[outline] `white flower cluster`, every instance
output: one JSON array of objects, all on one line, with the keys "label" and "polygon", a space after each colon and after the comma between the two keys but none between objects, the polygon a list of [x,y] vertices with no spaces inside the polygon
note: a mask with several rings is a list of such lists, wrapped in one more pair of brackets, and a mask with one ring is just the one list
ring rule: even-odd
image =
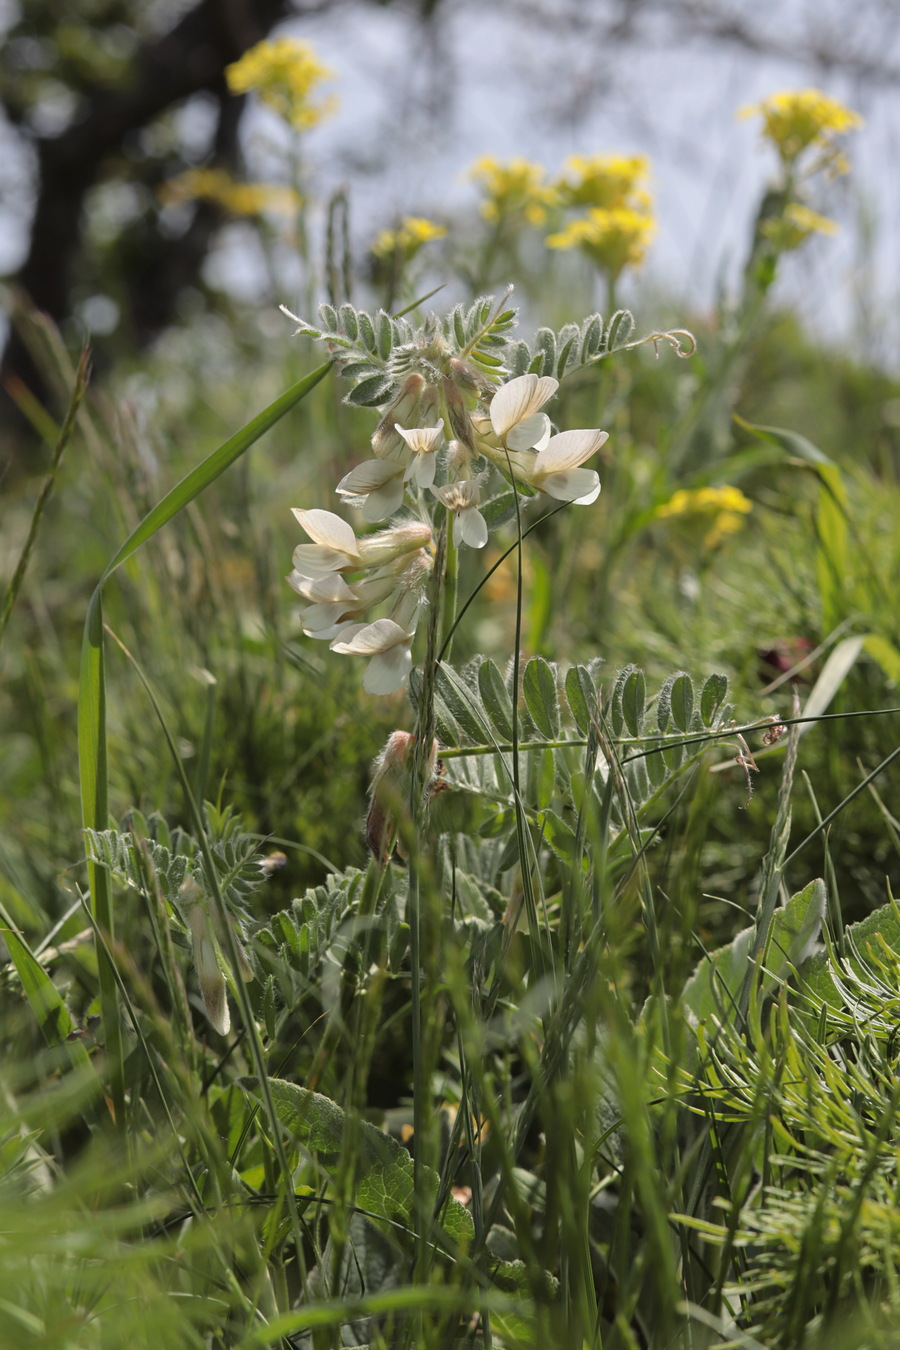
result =
[{"label": "white flower cluster", "polygon": [[[427,515],[424,494],[427,490],[453,517],[453,543],[481,549],[488,541],[488,526],[479,508],[487,472],[475,469],[484,460],[526,487],[575,504],[591,504],[601,491],[597,472],[581,467],[608,439],[606,431],[574,430],[554,434],[544,407],[559,388],[557,379],[530,374],[513,378],[492,393],[482,388],[482,403],[470,415],[462,389],[471,395],[471,382],[462,363],[455,360],[440,392],[419,374],[411,374],[372,437],[373,458],[352,469],[337,486],[338,496],[360,509],[366,522],[389,521],[402,507],[408,493],[422,517]],[[311,638],[328,640],[335,652],[369,657],[363,686],[371,693],[388,694],[402,687],[412,666],[411,648],[432,565],[432,526],[424,520],[404,520],[374,534],[357,537],[350,525],[329,511],[293,509],[295,516],[312,542],[295,548],[289,583],[306,603],[301,615],[302,630]],[[445,447],[446,483],[436,484],[446,419],[432,420],[442,396],[454,436]],[[392,601],[388,617],[364,621],[371,608]]]}]

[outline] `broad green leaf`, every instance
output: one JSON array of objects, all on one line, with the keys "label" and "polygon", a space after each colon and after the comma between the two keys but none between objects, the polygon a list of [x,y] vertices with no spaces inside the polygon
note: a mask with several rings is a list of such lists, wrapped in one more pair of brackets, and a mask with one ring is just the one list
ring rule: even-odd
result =
[{"label": "broad green leaf", "polygon": [[570,864],[574,861],[575,855],[576,834],[574,829],[561,817],[551,809],[545,809],[541,815],[542,838],[563,862]]},{"label": "broad green leaf", "polygon": [[657,725],[660,733],[665,733],[669,723],[671,712],[671,691],[675,676],[669,676],[660,690],[657,700]]},{"label": "broad green leaf", "polygon": [[[857,660],[866,640],[864,636],[847,637],[837,644],[829,655],[803,708],[802,713],[803,718],[815,718],[827,710],[839,688]],[[807,732],[815,723],[807,721],[800,725],[800,734]]]},{"label": "broad green leaf", "polygon": [[606,349],[611,352],[615,348],[628,342],[635,328],[635,320],[630,311],[621,310],[614,313],[610,321],[606,336]]},{"label": "broad green leaf", "polygon": [[592,727],[596,721],[599,707],[599,696],[589,671],[584,665],[571,667],[565,676],[565,688],[567,700],[571,714],[580,733],[585,736],[589,735]]},{"label": "broad green leaf", "polygon": [[319,307],[319,319],[323,329],[328,332],[338,332],[340,327],[336,309],[331,304],[323,303]]},{"label": "broad green leaf", "polygon": [[581,364],[584,364],[602,348],[604,327],[602,316],[595,313],[583,323],[580,356]]},{"label": "broad green leaf", "polygon": [[686,733],[690,730],[693,713],[694,699],[693,686],[690,676],[682,671],[675,676],[671,690],[671,713],[674,722],[679,731]]},{"label": "broad green leaf", "polygon": [[346,303],[340,306],[339,314],[340,326],[341,330],[353,341],[357,338],[359,330],[357,315],[353,305]]},{"label": "broad green leaf", "polygon": [[381,358],[385,360],[390,356],[393,345],[393,331],[390,316],[383,310],[379,310],[375,317],[375,327],[378,353]]},{"label": "broad green leaf", "polygon": [[622,716],[631,735],[636,737],[640,735],[644,715],[646,699],[646,684],[644,672],[635,667],[628,674],[622,687],[621,700]]},{"label": "broad green leaf", "polygon": [[513,735],[512,712],[512,703],[503,678],[496,664],[488,659],[483,662],[479,670],[479,686],[484,706],[494,726],[502,740],[511,742]]},{"label": "broad green leaf", "polygon": [[[650,743],[661,747],[659,754],[648,755],[648,772],[655,786],[660,786],[667,772],[676,772],[683,763],[686,756],[685,747],[677,741],[667,742],[664,739]],[[654,760],[661,768],[654,769]]]},{"label": "broad green leaf", "polygon": [[370,316],[364,311],[358,312],[359,330],[359,335],[365,347],[374,354],[377,354],[377,342],[374,325]]},{"label": "broad green leaf", "polygon": [[833,465],[833,461],[804,436],[786,429],[748,422],[734,414],[734,421],[744,429],[757,437],[778,446],[788,454],[804,461],[818,468],[822,466]]},{"label": "broad green leaf", "polygon": [[553,750],[547,748],[541,751],[533,750],[528,753],[527,762],[528,769],[527,784],[527,797],[539,810],[549,805],[553,798],[556,779]]},{"label": "broad green leaf", "polygon": [[846,613],[849,570],[847,542],[847,497],[840,469],[834,465],[826,465],[819,468],[820,485],[816,516],[816,531],[818,539],[816,566],[824,626],[830,630],[837,626]]},{"label": "broad green leaf", "polygon": [[622,695],[625,682],[631,673],[639,668],[633,665],[628,665],[618,672],[615,679],[609,709],[610,720],[613,734],[616,738],[621,735],[625,725],[622,707]]},{"label": "broad green leaf", "polygon": [[27,942],[11,920],[4,907],[0,905],[0,936],[5,942],[20,982],[43,1035],[48,1045],[52,1046],[62,1043],[74,1030],[74,1024],[68,1010],[52,980],[33,954]]},{"label": "broad green leaf", "polygon": [[900,651],[890,641],[878,634],[868,634],[864,639],[864,649],[878,664],[889,681],[895,684],[900,684]]},{"label": "broad green leaf", "polygon": [[565,375],[566,369],[569,363],[574,343],[578,335],[577,327],[574,333],[567,337],[562,345],[557,357],[557,364],[556,375],[558,379],[562,380]]},{"label": "broad green leaf", "polygon": [[[319,1164],[332,1179],[336,1179],[346,1166],[343,1156],[346,1145],[354,1149],[357,1188],[354,1199],[359,1208],[410,1231],[414,1231],[414,1163],[410,1153],[391,1137],[367,1122],[355,1120],[350,1127],[343,1111],[329,1098],[278,1078],[269,1078],[269,1085],[278,1118],[305,1150],[314,1155]],[[455,1243],[465,1246],[474,1238],[474,1224],[468,1209],[450,1197],[441,1208],[439,1224]],[[440,1183],[435,1170],[422,1166],[420,1170],[423,1202],[433,1210]],[[240,1079],[240,1087],[258,1099],[260,1095],[257,1078]]]},{"label": "broad green leaf", "polygon": [[[826,888],[822,879],[815,879],[776,911],[772,921],[761,980],[762,991],[768,993],[787,978],[791,969],[800,967],[820,933],[826,905]],[[728,1018],[737,1006],[748,967],[755,958],[752,942],[757,929],[753,926],[741,931],[730,944],[705,957],[687,983],[682,995],[682,1002],[694,1026],[711,1018]]]},{"label": "broad green leaf", "polygon": [[560,722],[557,687],[555,674],[548,662],[541,657],[535,657],[527,663],[523,676],[523,693],[526,705],[533,721],[539,732],[548,739],[558,739],[560,732]]},{"label": "broad green leaf", "polygon": [[392,386],[392,381],[390,377],[382,372],[364,379],[348,391],[345,397],[347,403],[357,407],[377,407],[385,401]]},{"label": "broad green leaf", "polygon": [[700,705],[701,718],[707,727],[712,727],[715,723],[716,716],[723,703],[727,693],[728,683],[727,677],[723,674],[713,673],[705,681],[702,689]]},{"label": "broad green leaf", "polygon": [[[847,959],[857,975],[865,973],[864,963],[870,952],[877,961],[879,955],[879,947],[882,942],[895,953],[900,955],[900,913],[895,903],[890,903],[874,911],[859,922],[845,928],[846,947],[849,953]],[[833,957],[828,951],[813,954],[801,965],[798,972],[801,988],[814,999],[838,1008],[843,1006],[844,1001],[831,976]]]},{"label": "broad green leaf", "polygon": [[[512,491],[505,491],[492,498],[480,508],[489,530],[493,531],[516,520],[517,513],[516,502],[516,494]],[[519,496],[525,495],[520,490]]]},{"label": "broad green leaf", "polygon": [[478,689],[472,687],[455,671],[448,668],[444,662],[438,665],[436,680],[436,694],[442,698],[449,712],[471,741],[478,744],[488,739],[488,727],[486,714],[482,706]]}]

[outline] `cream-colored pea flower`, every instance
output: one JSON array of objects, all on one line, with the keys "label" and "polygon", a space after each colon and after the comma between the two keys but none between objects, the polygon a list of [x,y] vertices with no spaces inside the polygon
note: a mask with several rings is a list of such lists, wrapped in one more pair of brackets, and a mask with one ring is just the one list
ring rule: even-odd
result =
[{"label": "cream-colored pea flower", "polygon": [[490,421],[494,434],[512,451],[523,451],[533,448],[549,431],[549,417],[539,411],[547,401],[554,396],[560,383],[552,377],[530,373],[512,379],[497,390],[490,404]]},{"label": "cream-colored pea flower", "polygon": [[580,504],[592,504],[602,489],[597,471],[580,468],[582,464],[602,447],[608,439],[608,433],[594,429],[566,431],[544,439],[537,447],[534,462],[527,474],[528,481],[535,488],[559,500]]},{"label": "cream-colored pea flower", "polygon": [[337,494],[350,502],[361,506],[363,516],[367,521],[376,522],[388,519],[402,506],[407,468],[405,460],[392,458],[365,460],[344,476],[335,489]]},{"label": "cream-colored pea flower", "polygon": [[458,547],[462,542],[473,548],[483,548],[488,540],[488,529],[486,521],[478,508],[480,500],[480,484],[478,479],[467,479],[449,485],[431,488],[432,492],[453,515],[453,542]]},{"label": "cream-colored pea flower", "polygon": [[342,654],[366,656],[370,658],[363,680],[363,687],[370,693],[384,695],[396,692],[405,684],[412,667],[411,649],[415,631],[409,631],[390,618],[381,618],[367,625],[352,626],[336,641],[332,642],[331,649]]},{"label": "cream-colored pea flower", "polygon": [[367,610],[387,599],[398,587],[398,571],[396,566],[389,566],[350,586],[339,573],[330,573],[323,577],[310,579],[293,572],[286,578],[294,590],[310,603],[301,613],[301,628],[309,638],[331,641],[345,631],[350,624],[358,622]]},{"label": "cream-colored pea flower", "polygon": [[331,644],[331,650],[343,654],[364,656],[370,658],[363,680],[363,687],[370,693],[384,695],[397,692],[406,682],[412,667],[411,651],[425,581],[430,570],[431,560],[420,554],[412,559],[401,581],[401,593],[389,616],[368,624],[350,625]]},{"label": "cream-colored pea flower", "polygon": [[411,521],[358,539],[349,523],[330,512],[319,509],[305,510],[293,507],[293,514],[314,543],[296,546],[293,553],[293,567],[300,576],[313,579],[332,573],[380,567],[391,561],[428,545],[433,537],[430,526],[421,522]]},{"label": "cream-colored pea flower", "polygon": [[440,418],[436,426],[405,429],[399,424],[395,424],[395,431],[403,438],[411,453],[406,467],[404,480],[422,488],[430,487],[434,480],[436,469],[436,453],[441,443],[444,423]]}]

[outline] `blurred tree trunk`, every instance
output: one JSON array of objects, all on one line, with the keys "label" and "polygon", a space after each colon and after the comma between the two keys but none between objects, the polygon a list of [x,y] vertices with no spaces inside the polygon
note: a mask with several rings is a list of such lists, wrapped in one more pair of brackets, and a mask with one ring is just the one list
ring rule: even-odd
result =
[{"label": "blurred tree trunk", "polygon": [[[39,185],[28,255],[16,282],[32,304],[58,322],[69,315],[73,272],[81,248],[84,196],[100,177],[106,159],[165,110],[202,90],[219,95],[220,109],[216,149],[219,155],[231,159],[235,149],[241,102],[227,95],[223,70],[259,40],[287,13],[289,0],[201,0],[168,33],[138,51],[127,86],[114,89],[96,87],[82,116],[59,135],[36,139]],[[130,283],[133,329],[140,338],[149,338],[171,319],[180,290],[200,267],[218,218],[213,208],[200,206],[190,227],[181,238],[158,243]],[[7,382],[21,381],[43,402],[47,395],[45,382],[20,334],[14,330],[3,358],[0,423],[11,431],[11,451],[24,469],[35,452],[18,409],[8,394]]]}]

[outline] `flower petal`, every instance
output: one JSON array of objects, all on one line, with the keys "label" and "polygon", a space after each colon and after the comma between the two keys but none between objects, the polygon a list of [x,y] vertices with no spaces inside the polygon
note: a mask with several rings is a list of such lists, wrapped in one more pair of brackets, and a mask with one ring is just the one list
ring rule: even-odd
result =
[{"label": "flower petal", "polygon": [[406,481],[413,483],[422,489],[430,487],[434,481],[436,470],[436,455],[432,453],[420,453],[412,457],[406,471]]},{"label": "flower petal", "polygon": [[366,655],[375,655],[389,650],[396,645],[411,641],[412,635],[391,619],[383,618],[363,626],[350,640],[335,644],[332,649],[343,654]]},{"label": "flower petal", "polygon": [[340,496],[361,496],[376,490],[394,478],[403,476],[403,465],[390,460],[374,459],[362,462],[342,478],[335,490]]},{"label": "flower petal", "polygon": [[297,545],[293,551],[292,558],[295,574],[303,578],[320,579],[331,573],[348,568],[358,567],[360,563],[358,558],[348,556],[345,552],[333,549],[317,544]]},{"label": "flower petal", "polygon": [[411,450],[420,454],[433,453],[441,442],[444,423],[440,418],[435,427],[428,427],[405,429],[399,424],[395,424],[395,429],[403,438]]},{"label": "flower petal", "polygon": [[481,548],[485,546],[488,540],[488,528],[482,513],[475,508],[465,508],[458,513],[454,522],[454,542],[462,542],[473,548]]},{"label": "flower petal", "polygon": [[412,658],[409,644],[395,646],[384,652],[377,654],[370,662],[363,677],[363,686],[370,694],[385,695],[396,692],[405,685],[412,667]]},{"label": "flower petal", "polygon": [[533,372],[509,381],[496,391],[490,405],[490,420],[495,434],[502,437],[513,427],[538,411],[557,391],[560,382],[551,377],[540,377]]},{"label": "flower petal", "polygon": [[593,470],[575,468],[562,472],[552,473],[541,479],[536,485],[543,492],[557,499],[575,504],[591,504],[599,495],[601,488],[598,474]]},{"label": "flower petal", "polygon": [[353,592],[338,572],[330,571],[322,576],[311,578],[294,570],[286,579],[295,591],[305,599],[315,603],[324,603],[351,600],[355,598]]},{"label": "flower petal", "polygon": [[350,525],[340,517],[330,512],[320,509],[304,510],[293,507],[293,513],[305,531],[316,543],[342,552],[353,558],[359,558],[356,536]]},{"label": "flower petal", "polygon": [[542,474],[563,471],[579,466],[596,452],[608,439],[608,433],[596,429],[567,431],[551,437],[545,447],[539,451],[534,467],[534,475],[536,479]]},{"label": "flower petal", "polygon": [[369,493],[364,502],[362,512],[365,519],[373,523],[385,520],[396,513],[402,505],[404,493],[404,482],[402,477],[395,477],[388,480],[384,486]]},{"label": "flower petal", "polygon": [[506,441],[508,448],[512,451],[526,451],[546,444],[550,437],[550,419],[546,414],[538,413],[530,416],[515,425],[507,434]]},{"label": "flower petal", "polygon": [[341,624],[348,612],[354,610],[355,606],[337,602],[310,605],[301,615],[301,626],[305,634],[311,638],[332,640],[337,634],[337,626]]}]

